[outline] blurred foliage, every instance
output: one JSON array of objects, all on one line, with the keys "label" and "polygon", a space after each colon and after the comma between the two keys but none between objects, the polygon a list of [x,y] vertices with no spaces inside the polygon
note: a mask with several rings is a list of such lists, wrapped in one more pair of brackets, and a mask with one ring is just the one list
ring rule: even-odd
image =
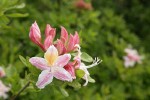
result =
[{"label": "blurred foliage", "polygon": [[0,28],[4,27],[8,27],[6,25],[10,23],[11,19],[11,18],[16,17],[25,17],[29,14],[25,13],[19,13],[14,11],[14,9],[20,9],[25,7],[25,3],[18,2],[20,1],[18,0],[0,0]]},{"label": "blurred foliage", "polygon": [[[16,99],[19,100],[47,100],[51,99],[56,100],[65,100],[63,99],[72,100],[126,100],[150,100],[150,64],[149,60],[150,58],[150,54],[146,51],[150,50],[149,44],[150,36],[149,22],[150,22],[149,16],[149,12],[150,8],[148,0],[135,0],[131,1],[127,0],[117,0],[113,1],[107,0],[92,0],[93,6],[92,10],[79,9],[74,6],[76,0],[18,0],[0,0],[0,49],[1,53],[0,60],[1,58],[0,65],[4,67],[6,71],[7,77],[3,80],[5,80],[7,84],[11,84],[11,88],[10,97],[15,94],[29,81],[31,77],[36,83],[37,77],[35,73],[39,73],[39,70],[36,70],[33,66],[24,64],[20,60],[20,59],[26,62],[27,57],[26,59],[20,56],[19,60],[19,55],[31,57],[37,55],[41,50],[32,43],[29,39],[28,35],[31,24],[36,20],[43,34],[45,27],[48,22],[53,27],[57,27],[57,32],[59,36],[60,30],[60,26],[64,26],[68,31],[69,33],[73,33],[75,30],[78,31],[81,39],[81,43],[82,51],[85,51],[89,54],[100,57],[103,61],[100,65],[89,70],[92,77],[97,81],[93,84],[89,83],[87,87],[83,87],[79,89],[81,85],[77,84],[70,84],[78,87],[74,90],[71,86],[63,87],[67,90],[54,85],[48,85],[45,89],[41,90],[37,90],[33,81],[28,88]],[[131,43],[140,53],[140,54],[146,56],[142,64],[138,64],[132,68],[125,68],[123,64],[123,56],[125,55],[124,50]],[[28,72],[31,67],[34,72]],[[64,95],[68,96],[67,92],[69,93],[69,97],[65,97]],[[22,18],[12,18],[14,17],[24,17]],[[86,2],[90,2],[90,0],[85,0]],[[28,17],[25,13],[29,13]],[[60,91],[64,94],[63,96]]]},{"label": "blurred foliage", "polygon": [[141,45],[145,46],[147,52],[149,52],[150,50],[149,44],[150,36],[150,29],[149,31],[150,23],[149,17],[150,15],[150,8],[149,4],[150,6],[150,1],[146,0],[130,0],[132,1],[126,0],[115,0],[109,1],[103,0],[97,1],[99,0],[93,0],[93,4],[96,9],[103,10],[105,8],[109,8],[114,10],[117,15],[122,16],[125,21],[126,21],[126,25],[128,26],[128,30],[129,29],[137,35],[138,35],[141,41]]}]

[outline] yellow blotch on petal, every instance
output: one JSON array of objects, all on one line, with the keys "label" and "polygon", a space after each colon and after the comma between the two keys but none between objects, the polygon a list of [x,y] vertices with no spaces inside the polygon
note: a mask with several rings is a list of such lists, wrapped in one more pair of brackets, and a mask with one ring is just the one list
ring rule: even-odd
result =
[{"label": "yellow blotch on petal", "polygon": [[53,66],[58,57],[58,52],[56,48],[52,45],[52,46],[49,47],[46,52],[44,56],[44,57],[47,61],[50,66]]}]

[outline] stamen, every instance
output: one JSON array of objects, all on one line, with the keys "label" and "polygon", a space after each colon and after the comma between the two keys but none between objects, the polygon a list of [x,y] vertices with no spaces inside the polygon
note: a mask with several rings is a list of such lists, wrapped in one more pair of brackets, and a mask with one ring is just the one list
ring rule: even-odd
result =
[{"label": "stamen", "polygon": [[97,57],[96,56],[92,64],[87,66],[86,67],[86,68],[90,68],[95,66],[102,62],[102,60],[101,60]]}]

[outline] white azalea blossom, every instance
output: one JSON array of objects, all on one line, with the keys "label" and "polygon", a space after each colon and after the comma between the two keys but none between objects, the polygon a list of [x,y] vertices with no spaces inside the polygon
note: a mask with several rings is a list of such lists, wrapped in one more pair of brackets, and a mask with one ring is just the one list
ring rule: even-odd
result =
[{"label": "white azalea blossom", "polygon": [[131,48],[127,48],[126,47],[125,52],[128,54],[122,58],[124,58],[124,64],[126,68],[131,67],[132,67],[137,63],[141,64],[142,63],[142,59],[145,57],[139,55],[137,51],[137,50]]},{"label": "white azalea blossom", "polygon": [[0,99],[2,96],[3,99],[7,99],[8,97],[7,92],[11,89],[9,87],[5,86],[1,80],[0,81]]}]

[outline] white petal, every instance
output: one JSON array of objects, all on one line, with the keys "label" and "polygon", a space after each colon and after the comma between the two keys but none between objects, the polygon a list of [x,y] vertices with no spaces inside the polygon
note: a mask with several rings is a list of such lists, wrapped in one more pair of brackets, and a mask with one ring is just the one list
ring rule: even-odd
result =
[{"label": "white petal", "polygon": [[29,59],[29,62],[33,65],[39,69],[44,70],[49,69],[49,68],[45,59],[38,57],[33,57]]},{"label": "white petal", "polygon": [[40,73],[42,74],[40,74],[37,82],[36,85],[38,88],[42,89],[47,85],[51,83],[53,79],[53,75],[49,70],[45,70]]},{"label": "white petal", "polygon": [[135,61],[130,60],[128,57],[124,57],[125,61],[124,60],[124,64],[126,68],[129,67],[133,67],[135,65]]},{"label": "white petal", "polygon": [[61,67],[56,67],[54,68],[53,66],[53,73],[54,77],[58,79],[63,81],[67,81],[71,82],[72,81],[72,77],[70,73],[63,68]]},{"label": "white petal", "polygon": [[65,54],[63,55],[58,57],[57,61],[56,62],[56,66],[58,66],[61,67],[59,66],[63,67],[68,63],[71,58],[71,55],[69,54]]}]

